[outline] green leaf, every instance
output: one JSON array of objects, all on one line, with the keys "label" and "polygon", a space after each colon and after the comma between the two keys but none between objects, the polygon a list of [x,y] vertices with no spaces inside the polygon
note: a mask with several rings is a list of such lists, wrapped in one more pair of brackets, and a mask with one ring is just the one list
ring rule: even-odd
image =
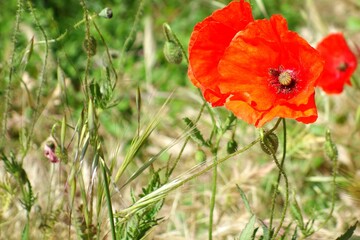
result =
[{"label": "green leaf", "polygon": [[253,215],[252,216],[242,232],[239,239],[242,240],[252,240],[253,238],[253,232],[256,230],[254,226],[255,225],[256,217],[257,216]]},{"label": "green leaf", "polygon": [[290,206],[290,210],[291,214],[295,219],[297,222],[299,227],[303,230],[305,229],[304,222],[301,210],[299,205],[297,201],[296,200],[295,196],[293,194],[293,200]]},{"label": "green leaf", "polygon": [[195,125],[189,118],[186,117],[183,119],[187,125],[191,130],[190,135],[193,140],[197,143],[202,146],[209,146],[209,143],[205,141],[201,133]]},{"label": "green leaf", "polygon": [[350,239],[354,232],[357,226],[358,222],[357,220],[354,225],[352,225],[349,229],[348,228],[346,232],[336,239],[337,240],[346,240]]},{"label": "green leaf", "polygon": [[27,222],[22,232],[21,239],[24,240],[28,240],[29,238],[29,223]]},{"label": "green leaf", "polygon": [[268,226],[261,220],[260,221],[262,228],[263,232],[263,236],[262,240],[267,240],[271,239],[272,235],[273,235],[273,231],[269,230]]},{"label": "green leaf", "polygon": [[294,233],[291,239],[292,240],[297,240],[297,228],[298,230],[297,226],[294,231]]},{"label": "green leaf", "polygon": [[245,207],[249,213],[254,214],[251,208],[247,198],[245,194],[241,188],[240,189],[239,185],[236,185],[239,192],[244,203]]}]

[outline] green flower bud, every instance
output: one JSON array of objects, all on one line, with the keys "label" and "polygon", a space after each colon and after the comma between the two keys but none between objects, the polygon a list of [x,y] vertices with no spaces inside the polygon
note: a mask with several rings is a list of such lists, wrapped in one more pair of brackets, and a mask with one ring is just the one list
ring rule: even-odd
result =
[{"label": "green flower bud", "polygon": [[195,154],[195,158],[196,162],[201,163],[205,161],[206,159],[206,155],[204,151],[200,149],[198,150],[197,150]]},{"label": "green flower bud", "polygon": [[237,149],[238,145],[236,141],[234,139],[230,140],[227,144],[227,153],[230,154],[234,153]]},{"label": "green flower bud", "polygon": [[265,133],[263,138],[260,143],[260,145],[262,149],[266,154],[271,155],[274,153],[276,153],[278,148],[279,143],[278,138],[274,133],[267,134]]},{"label": "green flower bud", "polygon": [[173,41],[166,41],[163,49],[166,60],[170,63],[176,64],[180,64],[182,62],[183,56],[181,47],[180,47]]},{"label": "green flower bud", "polygon": [[179,46],[177,39],[175,35],[172,31],[170,27],[167,23],[163,23],[163,32],[166,39],[166,41],[164,45],[164,49],[163,49],[165,57],[169,63],[178,64],[180,64],[182,60],[183,56],[182,50],[181,46]]}]

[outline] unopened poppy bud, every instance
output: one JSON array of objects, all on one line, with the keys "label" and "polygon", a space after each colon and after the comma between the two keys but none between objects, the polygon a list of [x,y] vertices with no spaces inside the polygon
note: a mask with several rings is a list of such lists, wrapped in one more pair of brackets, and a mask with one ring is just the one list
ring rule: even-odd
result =
[{"label": "unopened poppy bud", "polygon": [[268,134],[264,134],[264,136],[260,143],[260,145],[262,149],[266,154],[271,155],[277,152],[278,147],[279,143],[278,138],[275,133],[270,133]]},{"label": "unopened poppy bud", "polygon": [[206,155],[204,151],[200,149],[198,150],[197,150],[195,154],[195,158],[196,162],[201,163],[205,161],[206,159]]},{"label": "unopened poppy bud", "polygon": [[237,149],[238,145],[236,141],[234,139],[230,140],[227,144],[227,153],[230,154],[234,153]]},{"label": "unopened poppy bud", "polygon": [[336,160],[338,156],[338,151],[336,146],[332,140],[331,137],[330,131],[328,130],[327,129],[326,136],[324,147],[325,152],[326,156],[330,158],[332,160]]},{"label": "unopened poppy bud", "polygon": [[164,49],[163,49],[165,57],[169,63],[178,64],[180,64],[182,60],[183,56],[182,50],[176,40],[177,39],[170,27],[167,23],[163,23],[163,32],[166,39],[166,41],[164,45]]},{"label": "unopened poppy bud", "polygon": [[166,43],[165,41],[164,49],[163,49],[165,57],[169,63],[178,64],[180,64],[182,61],[183,56],[181,47],[178,46],[175,42],[171,41],[167,41]]},{"label": "unopened poppy bud", "polygon": [[112,9],[110,8],[104,8],[98,15],[101,17],[109,19],[111,19],[113,15]]},{"label": "unopened poppy bud", "polygon": [[87,52],[89,55],[90,56],[94,56],[96,54],[97,50],[97,44],[96,39],[92,36],[90,36],[89,39],[85,39],[83,43],[83,47],[86,53]]}]

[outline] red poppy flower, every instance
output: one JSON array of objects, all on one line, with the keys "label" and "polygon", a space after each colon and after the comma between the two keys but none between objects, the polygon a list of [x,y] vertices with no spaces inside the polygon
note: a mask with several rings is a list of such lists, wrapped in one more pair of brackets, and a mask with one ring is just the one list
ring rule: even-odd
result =
[{"label": "red poppy flower", "polygon": [[343,90],[345,84],[351,85],[350,78],[357,66],[357,60],[354,54],[350,49],[347,44],[342,33],[334,33],[329,35],[325,38],[318,44],[317,49],[325,60],[324,70],[321,76],[318,81],[318,86],[320,86],[326,93],[331,94],[341,93]]},{"label": "red poppy flower", "polygon": [[[279,15],[275,15],[269,20],[261,20],[251,21],[236,33],[224,29],[220,35],[204,28],[201,32],[195,26],[195,38],[191,39],[189,48],[190,58],[189,75],[193,83],[203,91],[206,100],[210,102],[215,106],[224,106],[233,112],[238,117],[249,123],[259,127],[276,117],[292,118],[305,123],[314,122],[317,118],[317,112],[314,100],[314,87],[323,67],[323,61],[318,52],[296,33],[288,30],[286,20]],[[228,15],[222,19],[226,21],[236,21],[240,16]],[[208,43],[215,38],[217,43]],[[239,5],[247,5],[242,0]],[[230,34],[234,34],[229,41]],[[222,36],[227,36],[224,41]],[[218,10],[218,14],[223,13]],[[198,45],[199,40],[202,44]],[[214,55],[215,59],[210,57]]]}]

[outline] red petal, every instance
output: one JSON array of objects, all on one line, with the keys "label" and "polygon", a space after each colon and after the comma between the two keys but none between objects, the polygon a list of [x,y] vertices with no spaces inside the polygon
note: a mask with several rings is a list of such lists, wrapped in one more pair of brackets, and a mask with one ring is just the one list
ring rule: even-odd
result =
[{"label": "red petal", "polygon": [[[237,32],[241,30],[251,21],[253,20],[250,3],[242,1],[238,2],[231,2],[229,5],[222,9],[215,11],[212,15],[196,25],[190,39],[189,48],[189,62],[190,60],[188,75],[194,85],[202,89],[203,93],[207,90],[205,96],[206,100],[217,106],[223,104],[228,95],[221,94],[217,86],[219,81],[221,81],[221,77],[218,73],[217,68],[218,63],[228,45]],[[221,101],[218,100],[220,95]]]},{"label": "red petal", "polygon": [[277,117],[291,118],[304,123],[312,123],[316,121],[317,117],[317,111],[313,94],[311,95],[307,104],[296,106],[289,104],[281,105],[277,105],[269,110],[260,111],[252,107],[244,101],[238,100],[234,100],[228,101],[225,105],[226,108],[230,110],[238,117],[242,119],[249,124],[253,124],[257,127],[261,127],[268,122]]}]

